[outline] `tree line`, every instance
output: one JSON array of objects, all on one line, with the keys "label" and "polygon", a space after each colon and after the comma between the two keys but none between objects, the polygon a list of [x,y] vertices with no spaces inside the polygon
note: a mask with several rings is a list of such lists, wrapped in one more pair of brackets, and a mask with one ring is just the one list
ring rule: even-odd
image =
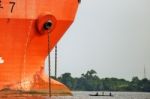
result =
[{"label": "tree line", "polygon": [[124,79],[112,78],[99,78],[97,75],[96,71],[94,70],[90,70],[85,73],[86,74],[81,74],[81,77],[75,77],[75,78],[71,76],[71,73],[65,73],[63,74],[59,77],[56,79],[58,80],[67,86],[72,90],[83,91],[135,91],[150,92],[150,80],[149,80],[146,78],[140,80],[138,77],[134,77],[133,76],[132,81],[128,81]]}]

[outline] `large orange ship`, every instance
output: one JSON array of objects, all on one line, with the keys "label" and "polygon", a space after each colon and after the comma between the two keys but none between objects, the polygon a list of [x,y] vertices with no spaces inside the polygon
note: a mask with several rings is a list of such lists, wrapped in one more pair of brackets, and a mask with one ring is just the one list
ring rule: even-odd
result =
[{"label": "large orange ship", "polygon": [[[36,91],[47,92],[49,87],[49,80],[48,76],[44,72],[44,65],[45,59],[48,54],[48,34],[50,34],[49,43],[49,51],[51,51],[56,44],[60,39],[73,21],[78,7],[79,0],[0,0],[0,90],[8,89],[13,90]],[[53,95],[71,95],[70,90],[63,84],[51,78],[51,87]]]}]

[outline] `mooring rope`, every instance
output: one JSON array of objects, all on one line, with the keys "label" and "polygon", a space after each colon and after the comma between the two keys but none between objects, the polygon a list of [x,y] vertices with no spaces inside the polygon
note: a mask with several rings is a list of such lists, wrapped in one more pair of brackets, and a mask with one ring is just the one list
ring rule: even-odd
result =
[{"label": "mooring rope", "polygon": [[57,79],[57,44],[55,47],[55,79]]},{"label": "mooring rope", "polygon": [[51,61],[50,52],[50,32],[48,32],[48,66],[49,78],[49,96],[50,98],[52,94],[51,89],[51,63],[50,59]]}]

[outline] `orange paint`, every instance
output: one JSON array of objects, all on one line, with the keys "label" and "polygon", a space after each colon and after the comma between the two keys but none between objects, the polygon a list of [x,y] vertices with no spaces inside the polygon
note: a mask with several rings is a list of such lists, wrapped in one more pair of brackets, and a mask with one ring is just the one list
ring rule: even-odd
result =
[{"label": "orange paint", "polygon": [[[9,88],[14,90],[18,90],[18,89],[30,91],[30,90],[43,91],[48,91],[48,78],[45,74],[43,70],[44,70],[44,61],[48,54],[48,32],[50,32],[50,52],[56,44],[60,39],[69,27],[74,20],[78,5],[78,0],[0,0],[0,56],[0,89]],[[51,81],[52,85],[52,94],[71,94],[70,90],[62,84],[52,79]],[[53,23],[49,30],[44,30],[43,25],[49,20]]]}]

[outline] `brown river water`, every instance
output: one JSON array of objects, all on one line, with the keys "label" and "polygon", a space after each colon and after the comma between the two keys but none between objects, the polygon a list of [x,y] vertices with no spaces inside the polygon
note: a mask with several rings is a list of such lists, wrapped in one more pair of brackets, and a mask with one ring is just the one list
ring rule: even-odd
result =
[{"label": "brown river water", "polygon": [[[85,92],[79,91],[81,92],[73,92],[73,96],[52,96],[51,98],[47,96],[1,96],[0,99],[150,99],[150,93],[142,92],[111,92],[113,96],[89,96],[89,94],[94,94],[97,92]],[[105,92],[106,95],[110,94],[108,93],[110,92]],[[98,93],[101,94],[101,92]]]}]

